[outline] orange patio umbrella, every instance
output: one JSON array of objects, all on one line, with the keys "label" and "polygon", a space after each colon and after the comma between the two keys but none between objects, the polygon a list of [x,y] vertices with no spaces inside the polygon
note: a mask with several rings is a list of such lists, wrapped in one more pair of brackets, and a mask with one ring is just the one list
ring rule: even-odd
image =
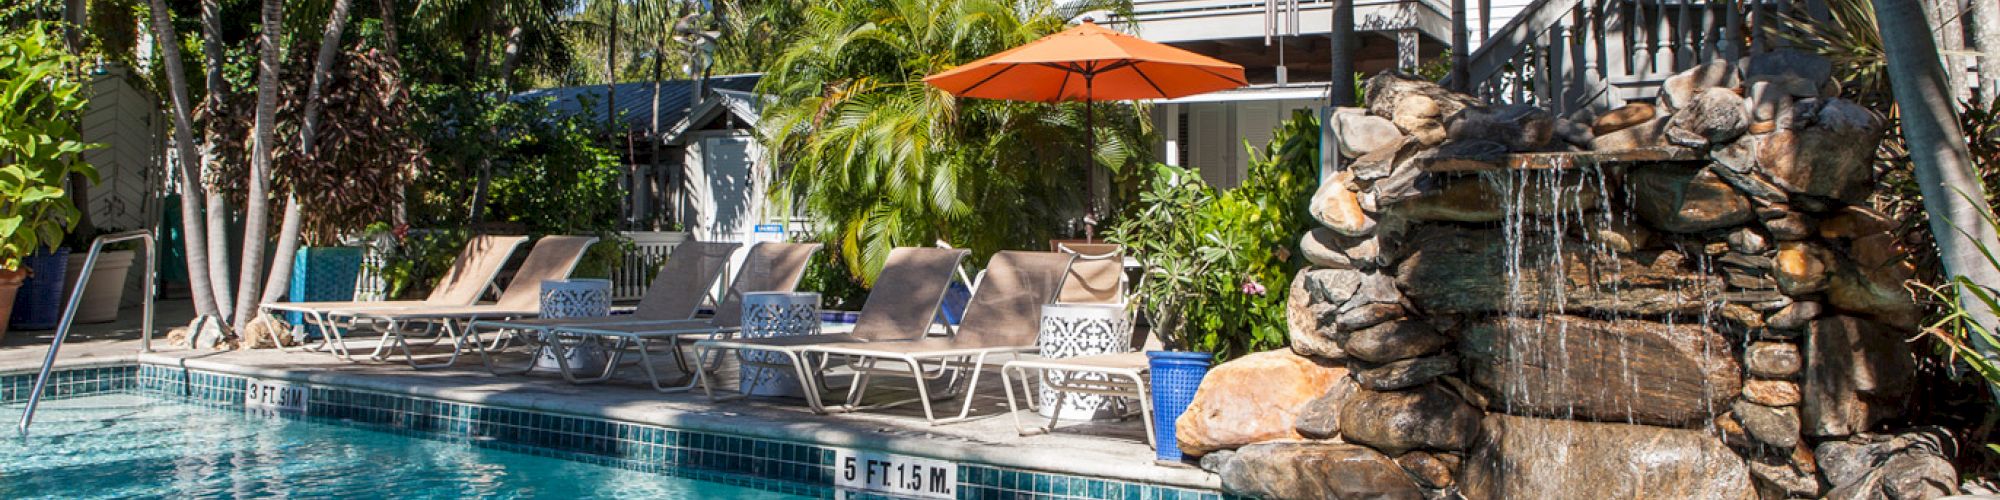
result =
[{"label": "orange patio umbrella", "polygon": [[[1094,126],[1092,102],[1111,100],[1166,99],[1247,86],[1242,66],[1104,28],[1086,18],[1078,26],[926,78],[925,82],[961,97],[1043,102],[1078,101],[1086,102],[1086,130]],[[1094,154],[1094,136],[1086,136],[1086,155]],[[1087,202],[1091,219],[1095,219],[1095,202]]]}]

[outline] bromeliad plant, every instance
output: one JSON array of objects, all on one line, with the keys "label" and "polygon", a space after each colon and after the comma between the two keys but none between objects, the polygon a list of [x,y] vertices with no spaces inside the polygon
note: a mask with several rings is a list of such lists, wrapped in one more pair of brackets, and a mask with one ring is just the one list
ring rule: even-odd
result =
[{"label": "bromeliad plant", "polygon": [[1140,198],[1106,238],[1130,249],[1147,265],[1147,272],[1137,289],[1138,305],[1160,335],[1176,348],[1214,353],[1219,361],[1287,344],[1285,309],[1289,278],[1301,265],[1290,250],[1312,222],[1306,215],[1308,200],[1317,183],[1319,132],[1317,118],[1303,110],[1277,130],[1272,143],[1260,152],[1253,148],[1248,180],[1235,190],[1219,191],[1203,183],[1197,170],[1154,164],[1153,174],[1139,194]]},{"label": "bromeliad plant", "polygon": [[22,258],[40,249],[52,248],[62,242],[64,236],[79,220],[80,214],[67,195],[65,183],[72,173],[79,173],[96,183],[96,170],[82,160],[81,153],[98,145],[83,142],[75,123],[88,101],[81,75],[81,59],[64,52],[55,34],[55,24],[37,22],[18,32],[0,36],[0,270],[19,269]]}]

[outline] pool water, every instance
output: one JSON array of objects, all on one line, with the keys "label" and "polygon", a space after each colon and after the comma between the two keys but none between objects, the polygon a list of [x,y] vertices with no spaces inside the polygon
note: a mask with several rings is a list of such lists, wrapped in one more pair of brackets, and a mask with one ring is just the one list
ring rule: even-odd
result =
[{"label": "pool water", "polygon": [[114,394],[45,401],[26,440],[12,435],[24,405],[0,405],[0,419],[9,424],[0,442],[0,498],[268,497],[461,498],[605,498],[766,499],[805,498],[772,490],[813,491],[798,485],[715,473],[661,474],[484,447],[473,441],[434,440],[346,425],[172,402],[139,395]]}]

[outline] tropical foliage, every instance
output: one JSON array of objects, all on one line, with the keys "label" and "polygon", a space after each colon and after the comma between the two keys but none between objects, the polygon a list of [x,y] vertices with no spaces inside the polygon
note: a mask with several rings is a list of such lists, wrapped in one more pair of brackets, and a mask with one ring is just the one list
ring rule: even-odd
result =
[{"label": "tropical foliage", "polygon": [[[857,277],[870,282],[892,247],[930,245],[941,239],[984,255],[1000,249],[1036,247],[1080,213],[1085,164],[1081,106],[959,99],[922,82],[920,78],[1060,31],[1073,14],[1101,6],[1089,3],[1058,5],[1051,0],[836,0],[807,6],[800,15],[802,29],[793,35],[758,87],[778,104],[764,113],[759,133],[784,169],[782,197],[799,200],[802,211],[818,219],[823,238]],[[1131,107],[1099,104],[1095,164],[1117,169],[1137,164],[1142,153],[1140,121]]]},{"label": "tropical foliage", "polygon": [[[420,107],[431,111],[420,116],[413,128],[427,146],[428,169],[414,181],[409,218],[418,227],[469,227],[476,202],[481,212],[493,214],[500,222],[519,223],[524,230],[541,234],[598,232],[616,230],[622,191],[618,184],[620,169],[616,155],[598,142],[602,127],[576,116],[548,116],[545,103],[502,101],[444,86],[418,85],[415,94]],[[477,195],[483,169],[489,168],[490,195]]]},{"label": "tropical foliage", "polygon": [[76,123],[89,99],[80,78],[81,62],[58,45],[53,24],[37,22],[0,37],[0,269],[19,269],[21,257],[59,245],[81,216],[64,189],[72,173],[81,173],[95,183],[96,170],[82,160],[81,153],[96,146],[82,141]]},{"label": "tropical foliage", "polygon": [[1285,309],[1290,277],[1303,265],[1288,251],[1311,225],[1306,208],[1317,181],[1320,130],[1316,116],[1301,110],[1275,131],[1273,141],[1260,152],[1255,147],[1247,181],[1238,188],[1220,192],[1204,183],[1196,170],[1164,165],[1152,165],[1153,174],[1140,193],[1140,199],[1110,232],[1109,239],[1133,250],[1148,267],[1138,290],[1139,306],[1158,334],[1179,348],[1215,353],[1221,360],[1287,345]]}]

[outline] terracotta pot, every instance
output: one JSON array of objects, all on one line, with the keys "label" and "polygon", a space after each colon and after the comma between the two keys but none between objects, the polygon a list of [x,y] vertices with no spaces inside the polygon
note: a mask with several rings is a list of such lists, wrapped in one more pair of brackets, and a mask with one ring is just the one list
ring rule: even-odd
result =
[{"label": "terracotta pot", "polygon": [[[75,314],[74,322],[81,324],[105,323],[116,320],[123,300],[128,275],[137,254],[132,250],[103,251],[99,256],[89,283],[85,286],[84,295]],[[80,279],[84,262],[88,258],[87,254],[71,253],[65,275],[64,300],[68,300],[76,287],[76,282]]]},{"label": "terracotta pot", "polygon": [[4,340],[12,313],[13,305],[16,293],[26,277],[26,270],[17,270],[0,269],[0,340]]}]

